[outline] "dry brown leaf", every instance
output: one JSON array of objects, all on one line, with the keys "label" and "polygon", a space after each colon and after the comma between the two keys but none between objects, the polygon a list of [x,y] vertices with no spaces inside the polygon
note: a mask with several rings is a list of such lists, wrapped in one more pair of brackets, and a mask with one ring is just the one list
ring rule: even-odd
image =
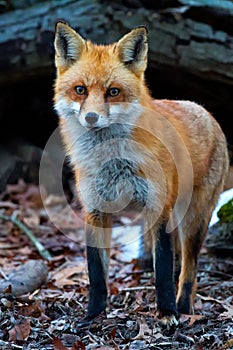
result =
[{"label": "dry brown leaf", "polygon": [[51,206],[56,206],[62,204],[66,204],[67,202],[66,198],[64,196],[60,196],[52,194],[49,195],[45,198],[44,203],[46,207],[48,206],[53,207]]},{"label": "dry brown leaf", "polygon": [[121,309],[114,309],[113,311],[108,313],[107,318],[110,319],[114,318],[125,319],[128,317],[128,314]]},{"label": "dry brown leaf", "polygon": [[220,300],[218,300],[212,297],[205,297],[198,294],[198,298],[199,296],[202,300],[212,302],[210,301],[220,304],[226,311],[222,313],[218,316],[218,319],[228,319],[228,318],[232,319],[233,317],[233,306],[228,303],[228,302]]},{"label": "dry brown leaf", "polygon": [[54,336],[53,338],[53,342],[54,350],[69,350],[68,348],[63,345],[59,338],[58,338]]},{"label": "dry brown leaf", "polygon": [[52,274],[52,279],[56,280],[54,282],[54,283],[57,287],[61,288],[65,286],[66,285],[74,285],[78,283],[72,279],[72,276],[76,275],[74,274],[79,274],[83,275],[86,271],[86,266],[84,262],[77,266],[78,265],[68,267],[61,270]]},{"label": "dry brown leaf", "polygon": [[52,222],[56,224],[57,228],[58,226],[60,230],[66,229],[67,230],[75,229],[76,230],[84,227],[84,221],[81,215],[76,214],[68,204],[67,206],[59,210],[58,209],[57,207],[47,207],[46,210],[50,217]]},{"label": "dry brown leaf", "polygon": [[211,301],[219,304],[224,305],[224,302],[219,300],[212,297],[207,296],[203,296],[197,293],[196,296],[205,301],[210,302],[211,302]]},{"label": "dry brown leaf", "polygon": [[108,339],[109,338],[114,340],[116,336],[116,327],[114,327],[108,335]]},{"label": "dry brown leaf", "polygon": [[32,212],[31,211],[30,216],[25,216],[23,217],[23,221],[28,227],[32,228],[36,228],[38,227],[40,223],[40,219],[38,213],[34,212]]},{"label": "dry brown leaf", "polygon": [[180,319],[179,317],[179,322],[182,323],[188,322],[189,320],[188,326],[190,326],[190,327],[197,321],[206,317],[202,315],[193,315],[185,314],[181,314]]},{"label": "dry brown leaf", "polygon": [[20,314],[26,317],[28,317],[29,316],[38,318],[44,311],[42,308],[41,303],[38,301],[36,301],[30,305],[22,306],[19,311]]},{"label": "dry brown leaf", "polygon": [[[54,337],[53,340],[54,350],[69,350],[70,348],[65,347],[59,339],[60,338]],[[85,346],[82,342],[78,340],[78,342],[77,340],[73,346],[72,346],[71,350],[85,350]]]},{"label": "dry brown leaf", "polygon": [[28,186],[25,192],[16,196],[16,198],[19,202],[21,204],[25,206],[26,207],[39,208],[43,208],[43,202],[42,197],[46,196],[45,195],[45,190],[44,190],[38,186],[32,185],[28,185]]},{"label": "dry brown leaf", "polygon": [[80,341],[76,341],[71,350],[85,350],[86,348],[84,344],[85,343],[83,343]]},{"label": "dry brown leaf", "polygon": [[8,185],[7,184],[6,193],[9,194],[10,198],[16,200],[25,207],[43,208],[43,203],[42,198],[45,198],[46,194],[46,190],[42,185],[41,187],[34,185],[30,184],[26,184],[21,178],[16,185]]},{"label": "dry brown leaf", "polygon": [[231,305],[223,304],[225,305],[223,305],[225,309],[226,309],[228,310],[224,312],[219,315],[218,318],[218,319],[222,320],[220,319],[233,319],[233,306]]},{"label": "dry brown leaf", "polygon": [[233,347],[233,337],[231,340],[230,338],[224,346],[223,349],[227,349],[225,350],[229,349],[232,349]]},{"label": "dry brown leaf", "polygon": [[114,350],[117,349],[109,346],[100,346],[99,348],[99,346],[95,349],[102,350]]},{"label": "dry brown leaf", "polygon": [[22,193],[26,190],[27,186],[25,182],[23,181],[25,180],[19,179],[17,184],[8,184],[6,187],[6,192],[7,194],[18,193]]},{"label": "dry brown leaf", "polygon": [[30,320],[28,318],[24,320],[20,323],[15,325],[9,332],[9,341],[24,340],[26,340],[30,334],[31,330]]},{"label": "dry brown leaf", "polygon": [[136,337],[132,338],[134,340],[143,340],[150,339],[151,337],[152,330],[149,327],[144,318],[140,318],[138,319],[139,327],[139,332]]},{"label": "dry brown leaf", "polygon": [[33,248],[30,246],[26,246],[18,249],[18,254],[22,255],[21,256],[21,257],[26,256],[30,256],[32,254]]}]

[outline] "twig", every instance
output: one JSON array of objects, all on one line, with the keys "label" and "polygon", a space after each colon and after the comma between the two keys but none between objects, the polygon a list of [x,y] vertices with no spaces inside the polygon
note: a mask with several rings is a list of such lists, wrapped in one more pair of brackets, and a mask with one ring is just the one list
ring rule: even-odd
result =
[{"label": "twig", "polygon": [[2,269],[0,267],[0,272],[2,276],[5,280],[8,280],[8,278]]},{"label": "twig", "polygon": [[223,306],[223,308],[225,304],[226,306],[226,303],[222,301],[216,299],[212,297],[206,296],[204,296],[198,293],[196,293],[196,296],[201,299],[208,302],[214,302],[219,304]]},{"label": "twig", "polygon": [[18,346],[18,345],[7,342],[0,340],[0,346],[3,346],[2,350],[5,346],[5,348],[9,346],[13,349],[23,349],[23,348],[22,346]]},{"label": "twig", "polygon": [[153,290],[156,288],[153,286],[136,286],[138,287],[133,287],[120,289],[120,291],[127,292],[135,291],[146,290]]},{"label": "twig", "polygon": [[23,232],[27,235],[27,236],[32,242],[38,251],[39,253],[44,259],[51,260],[52,258],[50,254],[44,247],[37,239],[34,235],[31,230],[29,230],[27,226],[14,216],[8,216],[1,213],[0,214],[0,219],[7,220],[5,221],[10,221],[15,225]]},{"label": "twig", "polygon": [[88,334],[90,339],[93,343],[102,344],[100,345],[105,345],[105,344],[102,338],[99,337],[93,334],[89,331],[87,331]]},{"label": "twig", "polygon": [[5,208],[16,209],[17,207],[17,205],[11,202],[1,201],[0,202],[0,206],[1,208]]},{"label": "twig", "polygon": [[199,272],[205,272],[211,274],[209,275],[213,275],[218,274],[218,275],[230,278],[232,278],[232,275],[230,274],[225,273],[221,271],[215,271],[217,270],[212,271],[214,270],[211,271],[207,269],[199,269]]}]

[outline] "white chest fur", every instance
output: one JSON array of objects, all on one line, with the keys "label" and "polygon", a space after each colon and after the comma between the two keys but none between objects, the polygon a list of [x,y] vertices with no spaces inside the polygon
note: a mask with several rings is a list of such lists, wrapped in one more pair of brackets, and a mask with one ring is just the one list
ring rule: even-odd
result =
[{"label": "white chest fur", "polygon": [[145,164],[144,155],[140,153],[139,147],[131,137],[131,130],[132,126],[125,124],[119,124],[115,123],[104,129],[92,129],[83,133],[82,135],[78,137],[69,152],[73,166],[86,175],[79,178],[79,187],[78,189],[81,201],[89,211],[98,210],[112,213],[123,209],[129,204],[133,202],[142,207],[155,207],[157,198],[157,189],[154,183],[148,180],[144,175],[139,174],[139,166],[141,170]]}]

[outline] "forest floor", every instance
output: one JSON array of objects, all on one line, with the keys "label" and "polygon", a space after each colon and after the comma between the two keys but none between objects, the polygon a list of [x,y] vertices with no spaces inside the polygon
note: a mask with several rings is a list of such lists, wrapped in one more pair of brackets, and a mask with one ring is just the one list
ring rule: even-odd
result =
[{"label": "forest floor", "polygon": [[[78,322],[84,317],[87,304],[89,286],[85,256],[82,211],[74,208],[77,215],[67,212],[66,205],[55,196],[48,196],[46,200],[53,213],[58,216],[60,224],[59,229],[51,223],[42,205],[39,188],[19,181],[18,185],[8,185],[6,191],[0,195],[0,212],[5,218],[0,220],[0,338],[0,349],[50,350],[131,349],[181,349],[202,350],[233,349],[233,258],[210,255],[204,244],[200,255],[198,273],[198,289],[195,301],[193,315],[181,315],[179,324],[176,328],[168,329],[161,326],[154,316],[156,311],[155,294],[153,287],[153,272],[143,271],[137,266],[136,256],[125,254],[125,247],[114,241],[111,256],[109,276],[109,301],[107,315],[101,315],[91,325],[83,326]],[[38,251],[21,228],[12,222],[12,217],[24,223],[49,252],[52,258],[48,260],[42,258]],[[14,292],[14,285],[7,288],[1,287],[16,280],[20,270],[25,266],[26,270],[19,284],[27,291],[27,282],[29,291],[21,295]],[[135,226],[131,216],[127,214],[123,217],[115,217],[114,226],[125,224]]]}]

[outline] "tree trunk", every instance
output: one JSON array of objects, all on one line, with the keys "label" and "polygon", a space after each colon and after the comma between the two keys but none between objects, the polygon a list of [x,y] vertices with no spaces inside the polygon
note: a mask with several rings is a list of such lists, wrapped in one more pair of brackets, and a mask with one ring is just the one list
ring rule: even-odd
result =
[{"label": "tree trunk", "polygon": [[[135,26],[143,24],[150,28],[149,45],[150,49],[149,60],[152,67],[163,65],[172,66],[186,70],[202,77],[219,81],[229,84],[233,84],[233,3],[229,0],[161,0],[156,3],[162,5],[160,10],[154,8],[153,1],[146,0],[124,1],[130,8],[117,1],[113,3],[95,0],[52,0],[29,8],[16,10],[0,15],[0,84],[14,80],[20,79],[26,76],[36,75],[53,67],[54,50],[53,45],[55,23],[59,18],[67,21],[84,36],[98,42],[103,42],[107,43],[115,40]],[[176,7],[166,7],[167,5]]]}]

